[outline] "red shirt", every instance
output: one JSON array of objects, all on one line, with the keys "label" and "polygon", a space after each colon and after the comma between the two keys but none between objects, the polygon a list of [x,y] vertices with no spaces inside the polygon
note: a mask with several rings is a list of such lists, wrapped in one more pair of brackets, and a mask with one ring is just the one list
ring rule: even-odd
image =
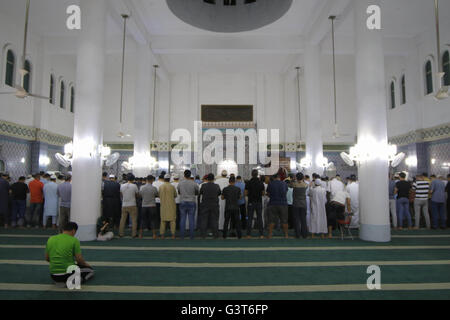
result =
[{"label": "red shirt", "polygon": [[30,203],[43,203],[43,190],[44,184],[40,181],[35,179],[29,183],[30,196]]}]

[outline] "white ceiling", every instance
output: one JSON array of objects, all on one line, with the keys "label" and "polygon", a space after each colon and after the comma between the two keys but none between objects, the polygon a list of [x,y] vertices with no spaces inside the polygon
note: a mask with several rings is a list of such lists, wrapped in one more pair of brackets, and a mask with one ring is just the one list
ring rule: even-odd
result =
[{"label": "white ceiling", "polygon": [[[318,30],[317,25],[328,26],[329,22],[327,18],[329,14],[338,14],[337,36],[348,37],[353,35],[353,14],[348,0],[294,0],[292,7],[284,17],[272,24],[254,31],[234,34],[223,34],[202,30],[189,25],[177,18],[170,10],[165,0],[109,0],[108,36],[119,37],[122,31],[120,13],[127,11],[132,13],[132,24],[129,31],[137,40],[146,38],[150,41],[153,51],[157,55],[168,72],[246,72],[250,71],[271,72],[283,72],[297,60],[303,51],[305,39]],[[382,0],[382,24],[385,36],[389,37],[410,38],[434,28],[434,8],[432,0]],[[66,12],[67,5],[78,4],[79,0],[40,0],[31,2],[30,29],[34,35],[53,37],[73,36],[77,34],[65,28]],[[0,0],[1,11],[15,17],[19,28],[24,20],[25,0]],[[450,21],[450,0],[441,0],[441,21]],[[328,39],[329,30],[327,26],[319,37]],[[333,12],[334,8],[345,8],[343,12]]]}]

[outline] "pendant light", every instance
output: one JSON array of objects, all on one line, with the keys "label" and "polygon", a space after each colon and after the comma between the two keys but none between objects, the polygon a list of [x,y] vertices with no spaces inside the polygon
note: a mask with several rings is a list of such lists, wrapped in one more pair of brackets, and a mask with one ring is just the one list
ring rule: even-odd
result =
[{"label": "pendant light", "polygon": [[329,19],[331,20],[332,32],[332,45],[333,67],[333,81],[334,103],[334,128],[333,139],[337,139],[343,137],[349,137],[352,135],[342,135],[339,133],[339,129],[337,117],[337,96],[336,75],[336,64],[335,43],[335,31],[334,22],[336,18],[336,16],[330,16]]},{"label": "pendant light", "polygon": [[119,138],[123,139],[127,137],[131,137],[131,135],[123,132],[123,106],[124,84],[124,79],[125,63],[126,41],[126,26],[127,20],[130,16],[126,14],[123,14],[121,15],[124,21],[123,38],[122,62],[121,79],[121,84],[120,105],[120,129],[118,135]]},{"label": "pendant light", "polygon": [[298,99],[298,103],[299,121],[298,126],[299,124],[300,139],[300,143],[302,140],[302,134],[301,109],[301,100],[300,81],[300,67],[296,67],[297,73],[297,85]]}]

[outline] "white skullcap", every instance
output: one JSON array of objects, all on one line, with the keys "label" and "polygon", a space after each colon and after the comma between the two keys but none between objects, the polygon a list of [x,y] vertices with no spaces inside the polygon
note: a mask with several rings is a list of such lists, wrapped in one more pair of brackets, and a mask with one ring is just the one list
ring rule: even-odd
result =
[{"label": "white skullcap", "polygon": [[228,174],[227,170],[223,170],[221,174],[223,176],[227,176]]},{"label": "white skullcap", "polygon": [[171,177],[171,175],[170,174],[166,174],[164,177],[164,179],[170,179]]},{"label": "white skullcap", "polygon": [[115,175],[112,174],[108,177],[111,178],[115,178]]}]

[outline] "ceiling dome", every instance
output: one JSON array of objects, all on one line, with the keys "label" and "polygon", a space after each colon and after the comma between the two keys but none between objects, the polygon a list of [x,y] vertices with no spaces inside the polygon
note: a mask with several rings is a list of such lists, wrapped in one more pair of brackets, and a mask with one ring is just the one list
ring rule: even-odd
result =
[{"label": "ceiling dome", "polygon": [[292,4],[293,0],[197,0],[167,0],[167,4],[172,12],[183,21],[193,26],[210,31],[226,33],[241,32],[254,30],[270,24],[276,21],[286,14]]}]

